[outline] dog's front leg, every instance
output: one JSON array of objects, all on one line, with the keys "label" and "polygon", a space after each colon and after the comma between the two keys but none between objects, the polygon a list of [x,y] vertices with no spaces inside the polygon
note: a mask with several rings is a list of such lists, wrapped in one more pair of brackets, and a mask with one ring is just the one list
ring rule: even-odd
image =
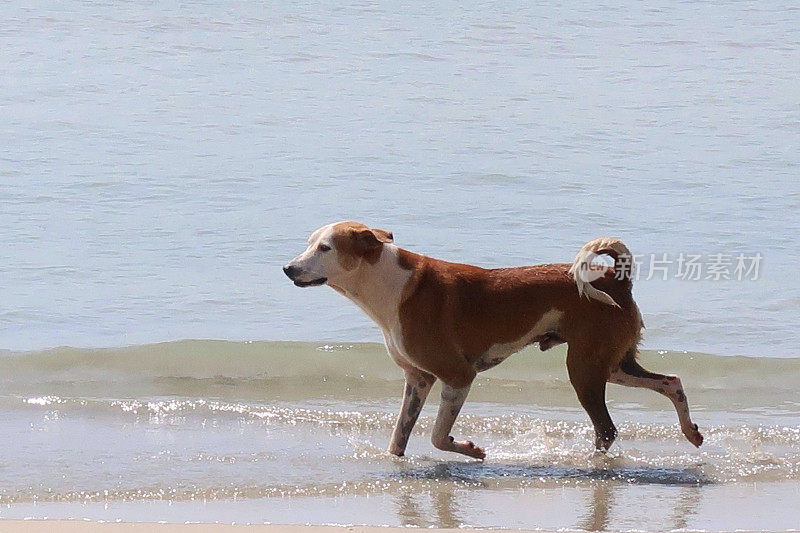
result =
[{"label": "dog's front leg", "polygon": [[486,455],[483,449],[475,445],[470,441],[455,441],[450,434],[455,421],[468,394],[471,384],[461,388],[455,388],[443,383],[442,388],[440,405],[432,436],[432,442],[435,447],[441,450],[456,452],[479,459],[484,459]]},{"label": "dog's front leg", "polygon": [[405,369],[405,384],[402,405],[388,450],[392,455],[403,456],[412,430],[417,420],[423,405],[436,379],[433,375],[416,369]]}]

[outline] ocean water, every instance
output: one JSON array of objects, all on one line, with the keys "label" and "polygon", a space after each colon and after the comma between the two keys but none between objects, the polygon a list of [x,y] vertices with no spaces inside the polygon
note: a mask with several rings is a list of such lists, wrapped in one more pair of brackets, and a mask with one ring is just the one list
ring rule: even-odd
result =
[{"label": "ocean water", "polygon": [[[81,517],[136,520],[457,525],[594,529],[798,529],[800,386],[798,354],[800,190],[800,11],[793,3],[720,1],[656,3],[469,2],[407,3],[103,2],[7,2],[0,23],[0,370],[0,517]],[[642,260],[633,291],[645,318],[645,363],[683,377],[695,416],[708,440],[699,451],[680,438],[671,407],[651,392],[613,389],[610,401],[621,439],[607,458],[590,454],[590,427],[564,377],[563,351],[522,353],[477,382],[456,429],[488,448],[489,460],[479,464],[437,453],[428,443],[435,393],[403,461],[383,454],[401,392],[400,374],[376,344],[380,333],[357,308],[326,288],[298,290],[279,268],[303,249],[307,235],[318,225],[349,218],[393,231],[399,246],[445,259],[492,267],[570,261],[583,243],[598,236],[619,236]],[[701,255],[700,280],[681,279],[676,259],[682,255]],[[735,257],[761,257],[757,275],[735,280]],[[727,279],[715,279],[710,265],[715,254],[728,256]]]},{"label": "ocean water", "polygon": [[186,339],[379,341],[379,333],[359,311],[326,289],[300,293],[284,279],[279,267],[301,250],[310,231],[333,220],[352,219],[394,231],[397,245],[445,259],[494,266],[570,261],[583,243],[599,236],[620,236],[635,254],[763,254],[759,281],[676,280],[640,279],[634,288],[647,325],[646,346],[730,355],[797,356],[800,299],[798,231],[800,227],[800,87],[797,83],[800,10],[787,2],[677,2],[670,5],[538,2],[414,3],[347,2],[338,4],[223,2],[219,3],[68,2],[10,2],[4,8],[0,34],[4,73],[0,87],[0,206],[0,347],[21,350],[59,346],[102,347]]},{"label": "ocean water", "polygon": [[385,453],[404,385],[400,374],[379,344],[253,343],[186,341],[119,349],[93,350],[66,349],[0,354],[0,450],[0,518],[51,517],[112,520],[221,521],[243,523],[311,523],[597,529],[786,529],[800,526],[800,402],[796,391],[799,359],[725,357],[683,352],[644,352],[645,367],[681,374],[695,417],[707,440],[700,450],[683,439],[669,401],[653,392],[611,386],[608,403],[621,433],[609,455],[593,454],[592,430],[575,399],[564,368],[563,346],[544,353],[529,348],[478,378],[453,433],[485,446],[488,457],[483,463],[435,450],[429,440],[436,409],[437,385],[412,436],[406,459]]}]

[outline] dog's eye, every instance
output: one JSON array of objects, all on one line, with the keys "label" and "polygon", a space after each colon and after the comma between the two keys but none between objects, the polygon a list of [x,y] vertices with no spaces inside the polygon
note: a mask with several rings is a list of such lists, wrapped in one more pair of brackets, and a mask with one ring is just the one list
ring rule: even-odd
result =
[{"label": "dog's eye", "polygon": [[327,252],[331,250],[331,247],[325,244],[320,244],[318,248],[321,252]]}]

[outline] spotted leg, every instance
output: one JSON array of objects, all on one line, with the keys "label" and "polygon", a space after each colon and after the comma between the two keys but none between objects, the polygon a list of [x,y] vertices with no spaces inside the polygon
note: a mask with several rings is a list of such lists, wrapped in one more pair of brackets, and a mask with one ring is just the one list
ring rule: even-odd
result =
[{"label": "spotted leg", "polygon": [[432,374],[419,370],[410,368],[405,370],[405,384],[401,410],[398,417],[395,429],[392,434],[390,444],[388,449],[389,453],[399,456],[403,456],[412,430],[418,418],[424,403],[436,379]]},{"label": "spotted leg", "polygon": [[651,389],[669,398],[673,403],[677,412],[682,432],[691,443],[698,447],[703,443],[703,436],[699,431],[697,425],[692,422],[686,396],[680,379],[676,376],[669,376],[650,372],[641,367],[632,356],[627,356],[620,364],[620,368],[609,375],[609,382],[626,386]]},{"label": "spotted leg", "polygon": [[455,421],[466,398],[470,389],[470,385],[460,388],[455,388],[443,382],[441,396],[441,401],[436,421],[433,428],[432,441],[433,445],[440,450],[457,452],[478,459],[484,459],[486,455],[483,449],[476,446],[472,441],[455,441],[450,434]]}]

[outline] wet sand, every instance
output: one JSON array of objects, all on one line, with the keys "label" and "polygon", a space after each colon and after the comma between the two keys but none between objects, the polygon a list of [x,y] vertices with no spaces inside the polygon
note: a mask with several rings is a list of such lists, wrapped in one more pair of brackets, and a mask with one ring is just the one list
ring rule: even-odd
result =
[{"label": "wet sand", "polygon": [[[27,521],[3,520],[0,524],[0,533],[42,533],[54,531],[61,533],[143,533],[147,532],[168,533],[195,533],[199,532],[220,533],[390,533],[407,532],[415,528],[360,526],[316,526],[294,525],[242,525],[208,524],[118,523],[106,523],[82,521],[31,520]],[[424,531],[434,533],[461,533],[471,531],[507,531],[509,530],[465,529],[433,529],[425,528]]]}]

